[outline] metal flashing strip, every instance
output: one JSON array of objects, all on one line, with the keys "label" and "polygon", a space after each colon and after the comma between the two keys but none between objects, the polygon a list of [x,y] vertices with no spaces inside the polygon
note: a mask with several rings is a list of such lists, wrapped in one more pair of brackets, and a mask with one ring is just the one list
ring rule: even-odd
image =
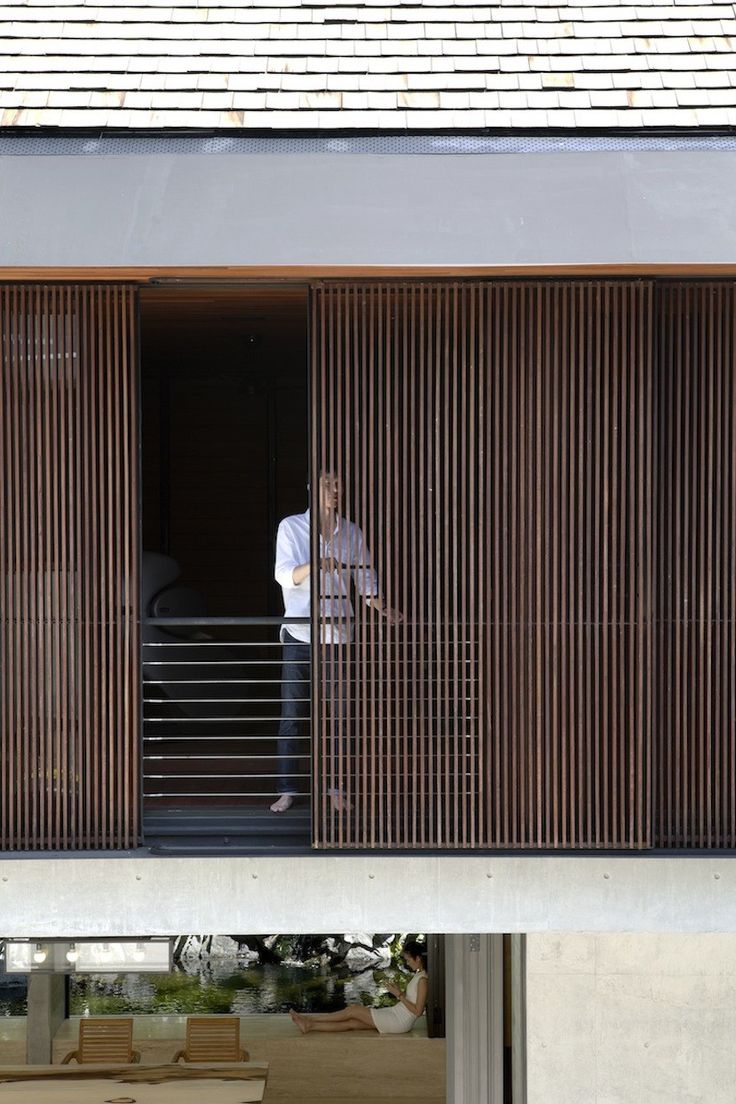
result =
[{"label": "metal flashing strip", "polygon": [[0,156],[76,156],[80,157],[167,154],[185,155],[252,154],[315,154],[450,155],[619,152],[736,151],[736,133],[608,134],[588,134],[581,132],[554,134],[515,133],[499,135],[390,133],[374,135],[260,136],[221,134],[206,135],[156,134],[75,134],[48,131],[40,134],[7,134],[0,136]]}]

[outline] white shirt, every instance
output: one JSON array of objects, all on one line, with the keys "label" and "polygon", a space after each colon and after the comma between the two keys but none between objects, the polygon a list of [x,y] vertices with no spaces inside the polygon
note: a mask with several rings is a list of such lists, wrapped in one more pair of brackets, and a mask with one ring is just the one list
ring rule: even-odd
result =
[{"label": "white shirt", "polygon": [[[370,555],[360,527],[338,516],[332,537],[326,540],[319,534],[320,558],[334,558],[336,565],[345,565],[332,572],[323,570],[320,574],[320,615],[324,642],[346,642],[351,638],[353,609],[349,592],[349,580],[351,572],[357,592],[367,599],[379,594],[377,579],[370,562]],[[298,585],[293,582],[293,568],[312,560],[310,513],[308,509],[304,514],[293,515],[282,520],[278,529],[276,546],[275,579],[282,588],[285,616],[310,618],[311,580],[309,576]],[[281,639],[285,630],[296,639],[309,644],[311,636],[310,624],[289,624],[281,628]]]}]

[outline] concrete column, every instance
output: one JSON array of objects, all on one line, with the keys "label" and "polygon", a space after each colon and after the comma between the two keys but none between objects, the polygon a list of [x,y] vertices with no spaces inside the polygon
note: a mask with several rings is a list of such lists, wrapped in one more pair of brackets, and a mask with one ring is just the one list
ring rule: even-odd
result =
[{"label": "concrete column", "polygon": [[510,973],[511,997],[511,1041],[512,1053],[511,1064],[512,1098],[514,1104],[526,1104],[527,1098],[526,1075],[526,936],[519,934],[510,935],[511,964]]},{"label": "concrete column", "polygon": [[445,943],[446,967],[446,1010],[447,1104],[503,1104],[503,935],[447,935]]},{"label": "concrete column", "polygon": [[26,1059],[28,1064],[50,1064],[52,1060],[52,1047],[54,1036],[66,1016],[66,1006],[67,980],[64,974],[39,974],[28,975],[27,1008],[27,1030]]}]

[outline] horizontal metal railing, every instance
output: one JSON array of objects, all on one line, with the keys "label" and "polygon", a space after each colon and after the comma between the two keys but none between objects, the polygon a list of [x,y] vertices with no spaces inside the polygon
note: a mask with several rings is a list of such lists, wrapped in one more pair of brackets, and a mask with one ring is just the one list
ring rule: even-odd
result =
[{"label": "horizontal metal railing", "polygon": [[[281,626],[309,624],[308,620],[279,617],[148,618],[143,624],[143,792],[148,823],[160,827],[163,815],[177,809],[194,834],[206,822],[210,830],[214,819],[224,832],[237,833],[251,814],[269,815],[268,826],[278,821],[267,810],[284,788],[304,796],[297,802],[292,815],[300,813],[307,831],[312,791],[311,677],[295,680],[285,664],[280,636]],[[438,670],[446,645],[424,628],[425,640],[411,642],[411,625],[393,631],[392,646],[375,648],[369,662],[377,680],[386,686],[412,678],[415,691],[412,705],[422,713],[412,716],[395,685],[394,717],[387,717],[366,699],[365,688],[358,685],[360,640],[348,645],[340,676],[349,693],[335,721],[336,738],[345,772],[339,788],[352,799],[358,794],[363,761],[377,739],[384,745],[387,758],[415,741],[418,724],[424,729],[428,745],[413,767],[428,792],[471,786],[477,757],[476,672],[467,658],[454,657],[453,670],[464,667],[463,691],[456,688],[452,701],[439,702]],[[296,740],[298,755],[282,748],[279,729],[286,687],[303,706],[305,719]],[[451,780],[437,775],[439,740],[452,737],[455,758]],[[368,743],[362,737],[369,728],[373,735]],[[302,681],[294,695],[294,681]]]},{"label": "horizontal metal railing", "polygon": [[[243,805],[265,812],[285,784],[298,793],[310,793],[309,723],[307,719],[300,736],[298,764],[279,749],[279,727],[286,682],[295,681],[285,669],[279,632],[282,625],[309,623],[304,619],[268,617],[154,618],[144,621],[142,646],[143,680],[143,795],[149,812],[178,806],[185,808],[205,804],[213,808]],[[307,677],[296,695],[309,713],[310,685]]]}]

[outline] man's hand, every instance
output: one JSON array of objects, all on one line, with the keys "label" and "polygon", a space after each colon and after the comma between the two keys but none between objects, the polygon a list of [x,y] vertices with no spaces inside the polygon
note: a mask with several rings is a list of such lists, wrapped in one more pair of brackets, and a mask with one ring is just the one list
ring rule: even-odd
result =
[{"label": "man's hand", "polygon": [[[299,586],[311,573],[311,562],[307,562],[295,567],[292,572],[293,586]],[[323,557],[318,562],[320,572],[329,572],[337,570],[344,566],[341,561],[330,557]]]},{"label": "man's hand", "polygon": [[332,557],[323,557],[320,561],[320,570],[323,572],[329,572],[338,570],[345,566],[342,561]]},{"label": "man's hand", "polygon": [[377,596],[373,596],[367,600],[370,606],[380,612],[389,625],[397,625],[402,623],[404,619],[403,615],[400,611],[392,609],[384,605],[383,600]]},{"label": "man's hand", "polygon": [[397,625],[403,623],[404,619],[403,613],[397,610],[395,610],[385,607],[383,607],[381,611],[388,625]]}]

